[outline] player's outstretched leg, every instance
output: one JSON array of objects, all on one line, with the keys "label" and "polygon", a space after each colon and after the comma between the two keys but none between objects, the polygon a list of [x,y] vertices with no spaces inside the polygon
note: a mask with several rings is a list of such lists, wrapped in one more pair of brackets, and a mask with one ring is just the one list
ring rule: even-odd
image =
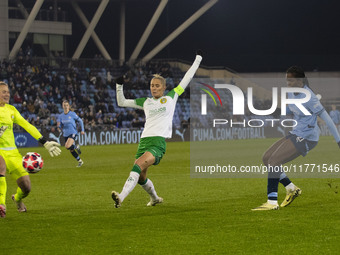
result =
[{"label": "player's outstretched leg", "polygon": [[132,169],[128,178],[126,181],[122,191],[120,194],[118,192],[114,191],[112,191],[111,196],[115,203],[115,207],[117,208],[121,206],[121,204],[123,201],[135,187],[138,182],[141,171],[140,167],[139,166],[135,164]]}]

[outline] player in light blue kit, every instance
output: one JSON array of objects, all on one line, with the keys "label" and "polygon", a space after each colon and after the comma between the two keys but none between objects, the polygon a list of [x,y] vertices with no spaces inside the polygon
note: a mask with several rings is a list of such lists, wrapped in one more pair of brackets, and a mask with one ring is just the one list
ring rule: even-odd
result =
[{"label": "player in light blue kit", "polygon": [[78,163],[77,167],[81,167],[84,163],[80,157],[81,151],[79,145],[80,144],[76,145],[75,142],[77,140],[78,134],[76,122],[80,123],[81,129],[81,134],[85,134],[84,131],[84,125],[82,119],[74,112],[70,110],[70,106],[68,101],[64,99],[62,106],[64,110],[64,113],[60,114],[58,118],[57,123],[58,130],[63,132],[63,136],[65,140],[65,148],[70,151],[72,155],[78,162]]},{"label": "player in light blue kit", "polygon": [[[296,105],[289,105],[288,109],[293,115],[298,124],[293,129],[288,136],[281,139],[275,143],[264,153],[263,162],[266,166],[276,167],[280,167],[284,164],[296,158],[301,155],[306,156],[309,151],[317,145],[319,138],[319,128],[317,124],[317,118],[318,116],[323,119],[340,147],[340,136],[334,123],[314,93],[310,88],[304,72],[300,67],[292,66],[286,71],[286,78],[288,87],[299,87],[309,90],[311,94],[311,99],[302,105],[312,114],[310,115],[304,115]],[[278,200],[278,185],[280,181],[285,187],[287,193],[285,199],[281,204],[281,208],[287,206],[297,197],[301,194],[301,189],[293,184],[284,172],[280,171],[279,172],[269,171],[273,168],[268,168],[268,182],[267,191],[268,199],[266,203],[252,210],[256,211],[271,210],[275,210],[279,209]],[[303,98],[306,96],[302,93],[288,93],[288,98],[292,99]]]}]

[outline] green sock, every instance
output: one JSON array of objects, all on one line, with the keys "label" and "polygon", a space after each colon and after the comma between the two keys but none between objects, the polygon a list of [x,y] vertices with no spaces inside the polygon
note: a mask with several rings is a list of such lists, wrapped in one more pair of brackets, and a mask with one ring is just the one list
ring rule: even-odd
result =
[{"label": "green sock", "polygon": [[135,172],[139,174],[141,173],[141,168],[136,164],[135,164],[132,169],[131,171]]},{"label": "green sock", "polygon": [[6,197],[7,187],[7,183],[5,177],[6,176],[0,176],[0,204],[6,205]]}]

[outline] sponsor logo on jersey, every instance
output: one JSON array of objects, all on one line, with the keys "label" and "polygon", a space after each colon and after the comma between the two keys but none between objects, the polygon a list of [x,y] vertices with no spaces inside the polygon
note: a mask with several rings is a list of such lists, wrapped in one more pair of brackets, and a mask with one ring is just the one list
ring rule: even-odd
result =
[{"label": "sponsor logo on jersey", "polygon": [[166,107],[161,107],[163,108],[153,109],[149,111],[150,116],[153,116],[159,113],[165,112],[166,111]]}]

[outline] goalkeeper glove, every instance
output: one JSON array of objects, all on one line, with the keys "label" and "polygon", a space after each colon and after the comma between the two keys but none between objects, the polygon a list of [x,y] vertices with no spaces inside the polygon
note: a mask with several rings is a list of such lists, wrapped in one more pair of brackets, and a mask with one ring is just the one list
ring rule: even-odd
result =
[{"label": "goalkeeper glove", "polygon": [[44,146],[48,151],[51,157],[60,155],[61,151],[59,147],[60,145],[59,143],[52,141],[48,141],[44,143]]},{"label": "goalkeeper glove", "polygon": [[38,140],[41,144],[45,145],[44,146],[48,151],[51,157],[60,155],[61,151],[60,148],[57,148],[61,145],[60,144],[54,141],[45,141],[47,140],[43,137],[42,137]]},{"label": "goalkeeper glove", "polygon": [[198,49],[196,52],[196,55],[198,55],[202,57],[203,57],[203,53],[202,50]]},{"label": "goalkeeper glove", "polygon": [[116,84],[123,85],[124,83],[125,76],[120,76],[122,77],[118,77],[116,80]]},{"label": "goalkeeper glove", "polygon": [[0,137],[1,137],[8,127],[9,126],[1,126],[0,129]]}]

